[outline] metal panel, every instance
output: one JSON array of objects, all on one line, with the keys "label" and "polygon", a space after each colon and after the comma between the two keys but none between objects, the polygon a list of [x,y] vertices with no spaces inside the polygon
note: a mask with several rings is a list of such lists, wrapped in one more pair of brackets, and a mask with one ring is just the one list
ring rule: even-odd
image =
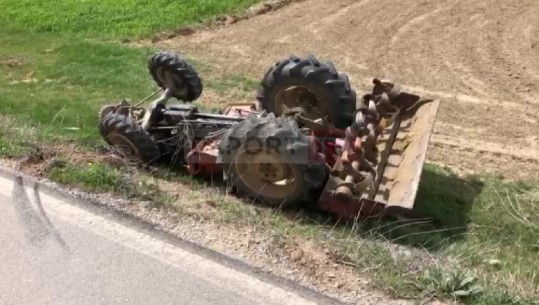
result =
[{"label": "metal panel", "polygon": [[400,127],[401,129],[392,149],[384,175],[382,186],[375,199],[386,203],[386,214],[398,214],[404,216],[411,216],[423,168],[427,153],[429,143],[433,130],[440,103],[440,100],[434,100],[420,106],[415,113],[408,114],[404,117]]}]

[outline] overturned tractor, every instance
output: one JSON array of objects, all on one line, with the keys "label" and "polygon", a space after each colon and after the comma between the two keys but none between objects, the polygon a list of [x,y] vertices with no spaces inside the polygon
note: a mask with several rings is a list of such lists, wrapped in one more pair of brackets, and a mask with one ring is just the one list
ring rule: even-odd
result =
[{"label": "overturned tractor", "polygon": [[[262,79],[256,102],[249,104],[231,104],[218,113],[204,113],[191,103],[202,95],[203,83],[194,68],[178,55],[170,52],[160,52],[149,58],[149,73],[161,89],[133,106],[125,100],[118,104],[103,107],[100,113],[99,130],[105,141],[126,159],[145,165],[164,163],[186,168],[189,173],[206,177],[222,177],[238,194],[262,203],[278,207],[302,204],[313,205],[338,217],[349,218],[353,217],[394,214],[408,216],[412,215],[414,202],[439,104],[438,100],[424,100],[418,96],[401,91],[399,85],[374,78],[372,90],[358,99],[346,74],[339,73],[331,62],[323,63],[311,55],[306,58],[290,57],[271,66]],[[159,92],[160,96],[145,107],[140,105]],[[182,103],[168,105],[168,101],[174,98]]]}]

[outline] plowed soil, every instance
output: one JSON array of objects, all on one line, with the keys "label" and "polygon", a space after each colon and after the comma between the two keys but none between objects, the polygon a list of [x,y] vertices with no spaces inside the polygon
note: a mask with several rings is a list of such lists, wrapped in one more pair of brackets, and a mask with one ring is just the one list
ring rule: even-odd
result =
[{"label": "plowed soil", "polygon": [[447,165],[462,173],[494,173],[515,179],[539,179],[539,0],[362,0],[308,0],[291,4],[285,8],[217,29],[200,31],[190,36],[178,37],[158,42],[159,47],[172,49],[201,60],[207,59],[215,62],[223,73],[243,74],[260,79],[267,67],[275,61],[293,54],[300,56],[312,53],[323,60],[332,60],[340,71],[348,73],[359,94],[369,88],[372,77],[388,78],[401,83],[409,91],[420,94],[425,98],[440,98],[442,102],[429,152],[429,161]]}]

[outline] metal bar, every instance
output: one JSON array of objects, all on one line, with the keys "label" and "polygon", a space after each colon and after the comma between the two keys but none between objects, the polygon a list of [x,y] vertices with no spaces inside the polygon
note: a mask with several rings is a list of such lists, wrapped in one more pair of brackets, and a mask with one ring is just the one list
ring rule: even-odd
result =
[{"label": "metal bar", "polygon": [[369,194],[368,199],[373,200],[378,192],[380,187],[380,184],[382,180],[384,171],[385,171],[388,161],[390,155],[397,135],[399,131],[402,119],[402,113],[396,115],[396,117],[393,121],[393,125],[388,139],[384,150],[381,154],[380,162],[377,167],[377,175],[376,180],[374,184],[374,187]]},{"label": "metal bar", "polygon": [[161,88],[159,89],[150,95],[146,97],[140,101],[136,103],[133,107],[135,107],[135,108],[139,106],[143,103],[149,99],[154,96],[161,91],[163,90]]},{"label": "metal bar", "polygon": [[243,117],[235,117],[223,115],[213,114],[200,113],[196,113],[195,116],[196,118],[209,119],[217,119],[221,120],[239,122],[245,120],[245,118]]},{"label": "metal bar", "polygon": [[[243,117],[236,117],[224,115],[215,114],[199,113],[193,113],[192,116],[188,117],[192,120],[195,119],[212,119],[225,121],[238,122],[245,120],[245,118]],[[168,109],[163,112],[165,114],[174,116],[175,115],[185,115],[189,111],[185,111],[173,110]]]},{"label": "metal bar", "polygon": [[219,129],[226,128],[233,125],[235,123],[233,122],[208,122],[200,121],[186,120],[181,122],[176,125],[170,126],[158,126],[152,127],[148,130],[172,130],[182,126],[197,125],[212,125]]}]

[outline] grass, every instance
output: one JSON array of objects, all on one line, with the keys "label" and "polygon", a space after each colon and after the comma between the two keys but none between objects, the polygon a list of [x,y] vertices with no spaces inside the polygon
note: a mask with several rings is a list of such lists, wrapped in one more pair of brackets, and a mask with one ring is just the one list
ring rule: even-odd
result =
[{"label": "grass", "polygon": [[[461,299],[468,304],[534,304],[539,295],[539,266],[536,262],[539,255],[539,206],[535,203],[539,198],[539,185],[535,182],[506,182],[493,178],[481,178],[475,177],[459,178],[448,170],[428,164],[424,172],[416,204],[418,210],[428,218],[417,221],[361,221],[354,223],[339,224],[325,219],[311,219],[305,216],[295,221],[281,217],[273,220],[274,227],[279,228],[286,236],[295,235],[309,237],[324,243],[331,243],[334,249],[338,249],[341,257],[364,272],[368,270],[380,285],[387,287],[399,296],[438,296]],[[448,282],[425,280],[427,273],[434,271],[441,278],[449,278]],[[467,291],[477,292],[476,287],[482,287],[484,292],[465,296]],[[464,283],[463,288],[458,286],[466,277],[474,280],[469,283]]]},{"label": "grass", "polygon": [[[539,266],[535,263],[539,253],[539,207],[535,204],[539,196],[539,185],[534,182],[505,182],[496,178],[470,176],[464,178],[456,176],[449,170],[432,165],[426,165],[416,204],[417,210],[425,215],[426,219],[411,221],[366,220],[343,223],[311,211],[278,211],[243,202],[226,194],[221,188],[209,187],[206,183],[194,180],[184,181],[185,177],[173,175],[168,178],[192,185],[193,191],[173,207],[176,212],[192,217],[252,228],[265,232],[274,232],[285,238],[295,238],[313,240],[325,245],[334,251],[334,260],[355,266],[362,274],[368,273],[375,279],[376,287],[385,287],[397,296],[425,298],[434,296],[459,299],[467,304],[537,304],[533,301],[539,294]],[[459,189],[467,192],[454,192]],[[184,207],[178,211],[177,206]]]},{"label": "grass", "polygon": [[[33,34],[18,30],[3,29],[0,38],[0,80],[4,85],[0,87],[0,105],[3,114],[17,119],[19,125],[39,130],[40,139],[44,141],[76,141],[86,147],[92,147],[99,143],[100,139],[97,129],[97,112],[103,104],[117,103],[125,97],[135,102],[157,89],[146,68],[148,58],[157,50],[149,48],[130,48],[117,43],[89,41],[77,38],[66,39],[52,34]],[[191,64],[203,75],[210,68],[208,64],[190,60]],[[221,84],[225,81],[217,80],[217,90],[231,89],[231,84],[227,87]],[[205,86],[210,90],[214,89],[211,83]]]},{"label": "grass", "polygon": [[[539,208],[536,204],[539,194],[539,185],[534,182],[505,182],[495,178],[479,177],[458,177],[448,170],[432,165],[426,165],[416,204],[418,212],[422,212],[427,218],[416,221],[363,220],[358,222],[341,223],[316,213],[288,211],[253,212],[253,206],[231,202],[228,198],[217,203],[226,213],[220,213],[222,222],[233,218],[235,223],[264,228],[279,233],[283,236],[305,238],[332,245],[338,259],[354,265],[363,273],[370,273],[380,287],[386,287],[396,295],[418,297],[436,296],[459,299],[468,304],[533,304],[539,293],[539,266],[535,263],[539,254]],[[219,201],[218,196],[213,194],[212,201]],[[219,219],[215,214],[211,219]]]},{"label": "grass", "polygon": [[131,191],[134,187],[135,183],[132,182],[124,177],[120,171],[113,170],[101,164],[93,164],[89,163],[86,167],[81,167],[70,164],[66,162],[57,162],[57,164],[49,168],[48,176],[54,181],[67,185],[77,186],[87,191],[94,192],[98,191],[103,192],[120,193],[123,195]]},{"label": "grass", "polygon": [[0,14],[0,26],[4,28],[13,28],[24,29],[36,33],[56,33],[105,39],[144,38],[164,30],[177,29],[183,26],[205,22],[217,15],[242,11],[258,1],[254,0],[177,0],[173,1],[161,0],[88,0],[84,1],[64,0],[41,0],[38,6],[34,0],[0,0],[0,6],[4,8]]},{"label": "grass", "polygon": [[176,199],[164,192],[155,184],[151,178],[143,176],[139,176],[135,170],[130,168],[115,169],[103,164],[89,162],[85,165],[72,163],[63,159],[56,159],[47,169],[47,176],[53,181],[66,185],[77,187],[85,191],[90,192],[109,193],[121,196],[123,198],[140,200],[149,202],[153,205],[170,208],[175,206]]},{"label": "grass", "polygon": [[247,98],[252,99],[256,95],[254,94],[258,88],[260,83],[259,80],[255,80],[245,76],[232,74],[233,75],[226,75],[222,77],[214,79],[210,79],[206,84],[211,88],[220,96],[228,98]]},{"label": "grass", "polygon": [[145,61],[152,51],[144,49],[132,49],[112,43],[90,42],[75,38],[66,39],[44,34],[31,34],[19,31],[2,30],[4,34],[0,38],[0,80],[4,85],[0,87],[0,105],[3,115],[10,115],[28,127],[39,129],[43,135],[60,136],[69,139],[86,142],[91,145],[97,143],[97,112],[103,104],[120,101],[124,97],[142,97],[154,88],[147,75]]},{"label": "grass", "polygon": [[263,231],[276,232],[284,237],[292,238],[296,237],[318,241],[334,250],[336,259],[355,266],[362,273],[370,273],[378,287],[385,287],[398,296],[421,297],[435,296],[459,299],[467,304],[533,304],[539,293],[539,267],[535,262],[539,253],[539,207],[535,204],[539,196],[539,185],[534,182],[505,182],[496,178],[471,176],[462,178],[443,168],[426,164],[415,207],[427,218],[413,221],[365,220],[343,223],[309,211],[277,211],[270,209],[261,209],[256,205],[242,203],[221,192],[198,192],[190,195],[189,200],[208,203],[218,211],[208,212],[207,206],[196,208],[188,213],[216,221],[257,228]]},{"label": "grass", "polygon": [[[399,295],[426,296],[439,295],[451,298],[464,278],[473,277],[484,290],[481,294],[462,299],[469,304],[533,304],[532,299],[539,299],[539,205],[539,186],[537,182],[506,182],[490,177],[459,177],[440,167],[429,166],[425,168],[416,203],[417,210],[426,217],[422,221],[366,221],[343,223],[309,211],[275,211],[246,204],[220,192],[204,192],[204,184],[183,175],[173,174],[162,170],[152,177],[126,169],[114,169],[102,164],[77,164],[64,160],[49,167],[46,174],[53,180],[89,191],[102,191],[144,200],[184,215],[270,230],[284,236],[314,240],[331,246],[339,260],[356,266],[361,272],[371,274],[377,284]],[[97,130],[97,111],[104,104],[128,97],[132,99],[141,98],[156,89],[146,70],[146,60],[155,50],[148,48],[131,48],[107,40],[149,36],[157,32],[204,20],[216,14],[246,7],[257,1],[240,0],[228,1],[142,1],[42,1],[38,6],[29,1],[0,0],[4,9],[0,14],[0,103],[1,108],[0,156],[14,158],[23,156],[36,145],[72,143],[90,151],[102,143]],[[232,74],[209,79],[205,86],[219,95],[242,98],[257,87],[255,80]],[[156,186],[154,177],[188,185],[194,190],[187,198],[179,199]],[[212,64],[193,62],[202,75],[212,75]],[[455,275],[444,285],[442,279],[449,274]],[[427,271],[438,275],[428,279]]]},{"label": "grass", "polygon": [[14,137],[12,137],[5,132],[0,130],[0,156],[7,158],[18,158],[24,156],[29,150],[28,143],[19,140]]}]

